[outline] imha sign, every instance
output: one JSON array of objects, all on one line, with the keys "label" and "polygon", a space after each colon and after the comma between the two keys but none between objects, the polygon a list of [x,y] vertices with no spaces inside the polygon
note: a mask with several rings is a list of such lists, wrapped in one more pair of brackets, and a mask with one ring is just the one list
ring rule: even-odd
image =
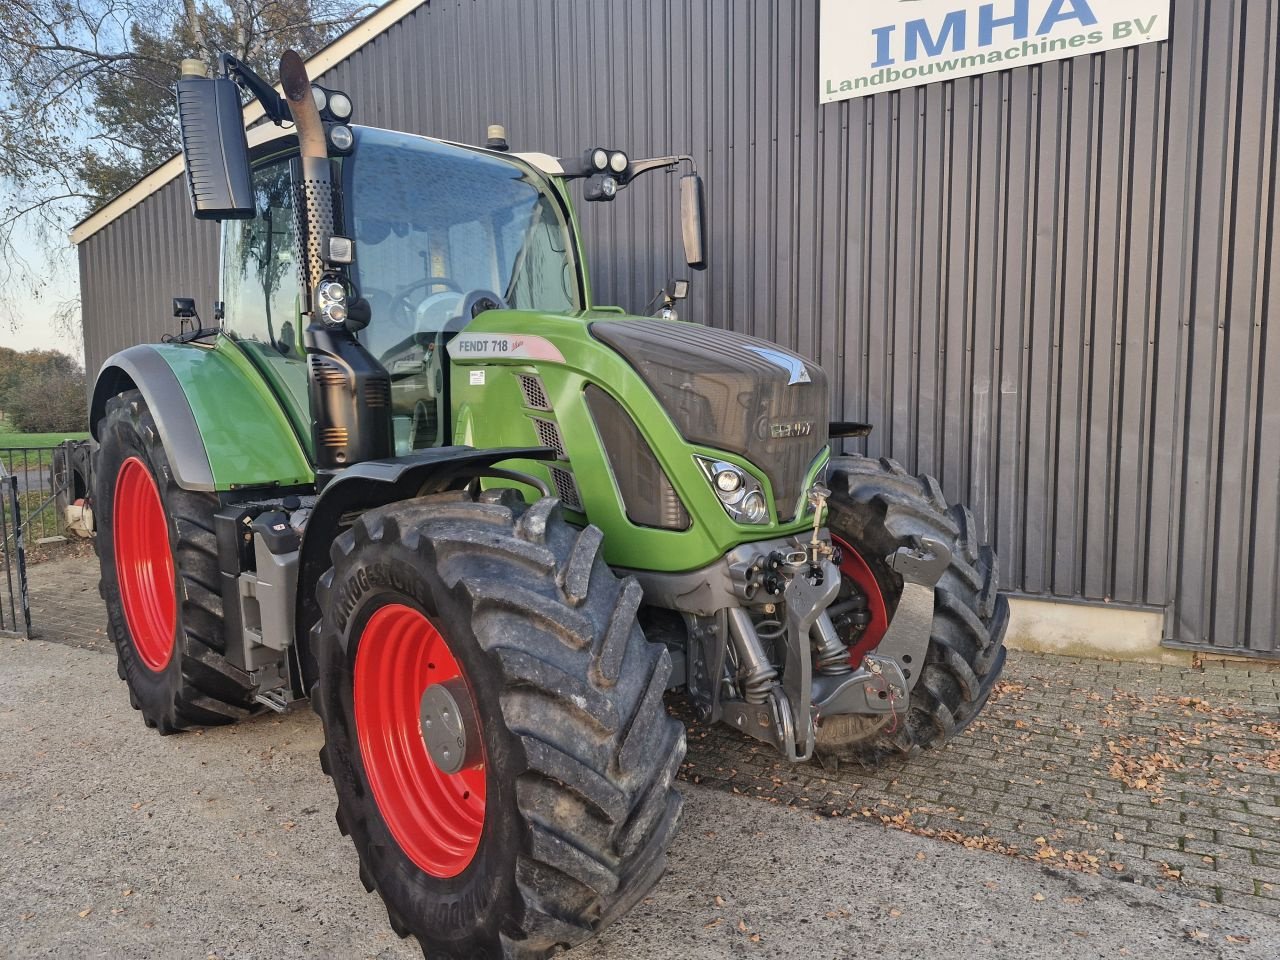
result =
[{"label": "imha sign", "polygon": [[827,103],[930,83],[1167,39],[1170,0],[994,0],[987,2],[956,0],[902,0],[889,4],[870,4],[855,0],[822,0],[820,30],[820,103]]}]

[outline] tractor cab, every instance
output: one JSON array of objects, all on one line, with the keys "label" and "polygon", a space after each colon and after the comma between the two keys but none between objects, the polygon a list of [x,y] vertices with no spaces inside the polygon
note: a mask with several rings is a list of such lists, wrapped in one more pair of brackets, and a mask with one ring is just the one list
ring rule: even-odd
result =
[{"label": "tractor cab", "polygon": [[[500,308],[571,316],[584,309],[586,281],[577,258],[571,211],[561,193],[536,170],[517,157],[381,129],[352,126],[352,144],[340,161],[340,194],[354,255],[349,266],[350,285],[367,306],[368,324],[350,324],[355,339],[386,372],[390,382],[393,452],[398,455],[450,443],[446,344],[481,312]],[[276,388],[306,440],[310,440],[303,300],[292,242],[295,217],[292,169],[299,161],[295,135],[284,133],[252,150],[251,176],[255,216],[224,221],[222,251],[222,330],[237,342]]]}]

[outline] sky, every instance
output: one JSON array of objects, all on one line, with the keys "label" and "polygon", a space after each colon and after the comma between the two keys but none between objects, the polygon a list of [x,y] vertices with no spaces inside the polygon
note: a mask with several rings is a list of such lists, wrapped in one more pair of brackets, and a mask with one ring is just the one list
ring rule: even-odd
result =
[{"label": "sky", "polygon": [[[14,327],[6,320],[0,317],[0,344],[17,350],[42,349],[57,349],[70,354],[83,363],[83,340],[78,336],[71,338],[55,329],[53,320],[55,312],[61,303],[78,296],[78,276],[75,252],[67,236],[66,248],[58,259],[51,284],[36,297],[30,293],[30,277],[25,277],[15,283],[12,290]],[[24,232],[17,244],[21,255],[32,263],[46,265],[50,263],[50,255],[41,242]],[[71,225],[68,221],[67,232]]]}]

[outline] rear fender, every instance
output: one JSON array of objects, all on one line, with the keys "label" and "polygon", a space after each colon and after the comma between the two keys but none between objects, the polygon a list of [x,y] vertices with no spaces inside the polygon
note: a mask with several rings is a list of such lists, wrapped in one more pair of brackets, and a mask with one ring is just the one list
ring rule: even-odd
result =
[{"label": "rear fender", "polygon": [[318,675],[311,644],[312,630],[321,616],[315,594],[319,579],[330,566],[330,548],[352,514],[417,497],[463,488],[495,465],[510,459],[554,460],[555,452],[546,447],[477,449],[458,445],[418,451],[408,456],[359,463],[338,473],[324,488],[309,517],[300,550],[294,647],[302,680],[300,694],[307,694]]},{"label": "rear fender", "polygon": [[112,356],[104,364],[96,380],[90,407],[90,424],[95,440],[110,397],[137,388],[142,393],[159,433],[179,487],[197,491],[224,491],[262,487],[272,488],[306,486],[314,483],[314,469],[279,400],[235,344],[219,342],[214,348],[189,344],[147,344],[134,346]]}]

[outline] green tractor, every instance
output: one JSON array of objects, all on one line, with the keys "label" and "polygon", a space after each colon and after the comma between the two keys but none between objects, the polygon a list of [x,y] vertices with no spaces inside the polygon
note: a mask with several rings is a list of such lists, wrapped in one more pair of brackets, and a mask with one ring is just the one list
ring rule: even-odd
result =
[{"label": "green tractor", "polygon": [[[230,722],[308,698],[324,724],[320,763],[337,788],[337,826],[356,843],[364,886],[381,894],[396,932],[416,936],[429,956],[538,958],[585,940],[631,908],[661,876],[682,803],[673,786],[685,752],[684,726],[665,711],[664,695],[679,689],[702,722],[726,722],[792,761],[867,762],[944,743],[981,711],[1003,666],[1008,603],[997,591],[995,560],[965,508],[947,505],[935,480],[911,476],[893,461],[829,455],[831,440],[866,435],[869,425],[830,421],[827,376],[817,364],[765,341],[677,320],[673,287],[659,318],[594,303],[568,186],[581,178],[586,201],[607,202],[648,170],[681,171],[681,223],[690,267],[702,266],[702,184],[688,156],[640,160],[600,147],[571,158],[509,152],[500,129],[480,148],[351,124],[351,98],[312,83],[293,52],[280,62],[283,96],[234,58],[184,63],[177,96],[193,215],[222,221],[221,299],[207,328],[188,299],[174,299],[183,333],[116,354],[101,368],[92,399],[102,585],[122,677],[146,724],[163,734]],[[241,93],[258,98],[268,121],[245,134]]]}]

